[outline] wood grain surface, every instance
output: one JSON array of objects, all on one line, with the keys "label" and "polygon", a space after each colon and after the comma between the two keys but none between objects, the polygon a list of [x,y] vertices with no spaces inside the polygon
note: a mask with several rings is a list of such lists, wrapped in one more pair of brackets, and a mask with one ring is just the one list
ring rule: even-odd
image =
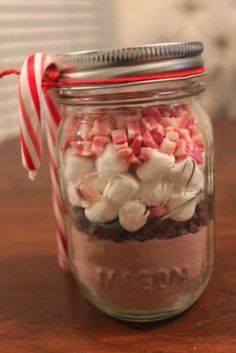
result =
[{"label": "wood grain surface", "polygon": [[210,353],[236,353],[236,123],[224,121],[215,123],[217,196],[216,201],[216,256],[215,269],[208,288],[198,302],[184,314],[161,323],[143,324],[132,324],[119,322],[108,317],[98,311],[82,297],[72,277],[64,274],[59,270],[56,259],[56,249],[53,228],[49,178],[46,160],[35,182],[29,182],[20,162],[19,144],[17,140],[6,143],[0,147],[0,277],[0,353],[122,353],[126,352],[137,353],[189,353],[193,352]]}]

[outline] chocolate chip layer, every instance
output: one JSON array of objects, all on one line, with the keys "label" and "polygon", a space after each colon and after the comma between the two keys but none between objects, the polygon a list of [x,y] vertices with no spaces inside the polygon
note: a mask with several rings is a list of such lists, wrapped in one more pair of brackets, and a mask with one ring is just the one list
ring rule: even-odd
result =
[{"label": "chocolate chip layer", "polygon": [[77,230],[82,232],[89,236],[104,239],[111,240],[118,243],[130,240],[134,240],[142,242],[151,239],[170,239],[178,237],[188,233],[194,234],[202,227],[206,225],[206,210],[205,205],[202,203],[197,205],[194,216],[190,220],[183,222],[179,222],[169,219],[161,220],[157,218],[150,219],[143,228],[135,232],[128,232],[121,227],[118,220],[104,224],[94,224],[89,221],[84,214],[84,209],[80,207],[74,207],[72,208],[74,222]]}]

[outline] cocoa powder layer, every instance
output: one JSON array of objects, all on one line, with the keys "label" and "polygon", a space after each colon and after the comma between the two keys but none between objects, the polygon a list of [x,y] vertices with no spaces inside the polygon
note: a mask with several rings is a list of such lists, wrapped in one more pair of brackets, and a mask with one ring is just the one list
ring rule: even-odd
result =
[{"label": "cocoa powder layer", "polygon": [[143,242],[135,240],[124,241],[120,243],[86,235],[72,226],[70,232],[71,263],[77,279],[97,298],[114,308],[128,310],[167,310],[191,300],[191,298],[201,286],[204,280],[204,276],[207,270],[207,228],[203,227],[194,234],[187,233],[179,237],[164,239],[150,239]]}]

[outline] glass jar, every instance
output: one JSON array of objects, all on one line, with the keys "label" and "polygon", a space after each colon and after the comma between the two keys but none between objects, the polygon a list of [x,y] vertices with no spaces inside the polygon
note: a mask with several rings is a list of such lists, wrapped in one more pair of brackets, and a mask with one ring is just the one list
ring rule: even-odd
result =
[{"label": "glass jar", "polygon": [[203,72],[201,54],[203,49],[201,42],[163,44],[126,49],[117,51],[77,53],[58,57],[58,63],[65,68],[63,79],[81,79],[81,84],[61,87],[59,92],[64,118],[59,134],[58,159],[61,181],[61,189],[66,211],[66,226],[69,245],[69,258],[72,271],[84,295],[98,308],[112,317],[130,321],[150,321],[168,318],[185,310],[195,302],[206,287],[212,270],[214,254],[213,229],[213,205],[214,195],[213,172],[213,141],[211,123],[200,102],[200,93],[205,89],[201,79]]}]

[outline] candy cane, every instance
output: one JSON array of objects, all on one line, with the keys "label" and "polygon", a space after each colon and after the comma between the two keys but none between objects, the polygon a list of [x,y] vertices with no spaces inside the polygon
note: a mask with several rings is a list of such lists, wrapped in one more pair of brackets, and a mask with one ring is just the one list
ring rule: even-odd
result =
[{"label": "candy cane", "polygon": [[45,114],[49,152],[51,180],[52,184],[52,194],[55,219],[58,250],[58,258],[60,266],[65,270],[69,269],[67,253],[67,246],[64,217],[64,211],[59,182],[58,170],[56,161],[55,148],[58,127],[61,120],[58,107],[56,105],[56,100],[52,98],[52,93],[42,89],[42,83],[44,75],[48,69],[53,63],[52,59],[47,55],[39,53],[31,55],[25,59],[20,75],[19,86],[20,127],[21,152],[23,165],[28,170],[30,179],[34,179],[40,166],[42,158],[42,133],[41,118]]}]

